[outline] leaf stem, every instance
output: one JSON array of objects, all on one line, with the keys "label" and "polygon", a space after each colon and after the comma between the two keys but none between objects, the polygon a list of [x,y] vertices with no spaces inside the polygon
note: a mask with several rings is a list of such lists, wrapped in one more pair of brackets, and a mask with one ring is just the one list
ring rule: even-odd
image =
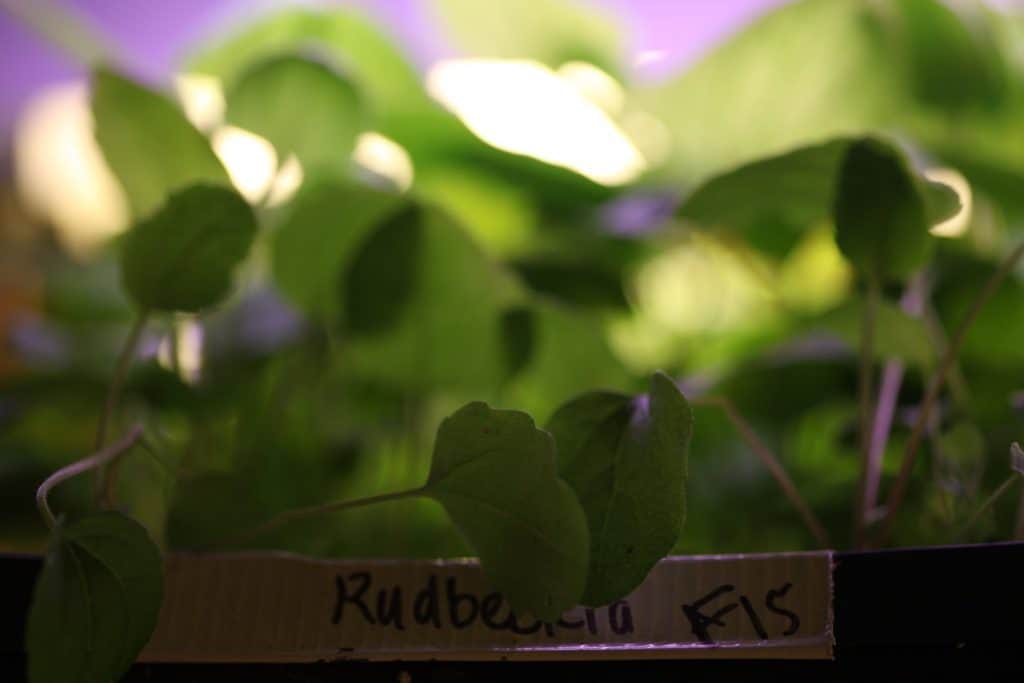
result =
[{"label": "leaf stem", "polygon": [[888,501],[880,539],[881,546],[888,543],[893,524],[905,496],[911,473],[927,427],[943,384],[958,355],[970,329],[981,310],[1014,268],[1024,253],[1024,243],[1021,243],[1005,258],[979,293],[954,333],[930,382],[916,420],[906,444],[900,469]]},{"label": "leaf stem", "polygon": [[890,435],[905,368],[902,362],[894,358],[888,359],[883,369],[872,427],[871,448],[867,464],[866,481],[863,501],[864,523],[868,522],[872,512],[877,508],[882,469],[885,451]]},{"label": "leaf stem", "polygon": [[691,404],[717,407],[721,409],[750,449],[760,458],[785,495],[798,512],[807,528],[815,538],[820,547],[827,548],[830,542],[826,531],[811,509],[800,495],[795,485],[779,460],[771,450],[759,437],[750,425],[738,411],[732,401],[725,397],[714,396],[710,397],[697,397],[690,400]]},{"label": "leaf stem", "polygon": [[960,536],[964,535],[973,526],[974,526],[984,513],[992,507],[1019,479],[1021,475],[1012,472],[1000,485],[982,504],[972,515],[960,530]]},{"label": "leaf stem", "polygon": [[55,523],[55,518],[49,506],[47,497],[51,489],[69,478],[114,461],[121,455],[129,450],[143,438],[143,427],[137,424],[122,438],[88,457],[62,468],[48,477],[37,489],[36,498],[37,506],[48,527],[52,529]]},{"label": "leaf stem", "polygon": [[1024,254],[1024,243],[1021,243],[1007,256],[988,280],[956,329],[929,384],[905,449],[898,477],[889,496],[879,539],[881,545],[887,544],[894,521],[906,494],[916,457],[933,409],[940,393],[947,375],[954,364],[964,343],[967,333],[983,307],[993,295]]},{"label": "leaf stem", "polygon": [[[873,422],[869,457],[867,462],[866,479],[863,501],[863,522],[866,526],[880,520],[878,502],[885,451],[889,440],[905,370],[903,362],[896,358],[888,358],[883,368],[882,377],[878,391]],[[904,291],[900,301],[901,308],[908,315],[915,318],[923,318],[927,308],[925,300],[928,295],[929,285],[925,273],[921,272],[912,278]],[[945,347],[944,339],[937,345],[939,354]]]},{"label": "leaf stem", "polygon": [[[134,321],[117,360],[112,378],[99,420],[94,447],[98,450],[104,446],[112,419],[118,405],[126,377],[148,318],[148,311],[142,310]],[[113,478],[116,474],[116,465],[99,470],[94,493],[95,502],[110,505],[113,486]]]},{"label": "leaf stem", "polygon": [[859,413],[859,439],[861,455],[861,463],[858,484],[854,506],[854,537],[857,547],[863,545],[865,521],[865,501],[872,456],[873,426],[874,421],[872,396],[873,388],[874,350],[874,339],[878,305],[881,298],[881,287],[877,277],[869,274],[866,284],[866,296],[863,308],[860,339],[858,385]]},{"label": "leaf stem", "polygon": [[348,509],[419,496],[424,492],[426,486],[413,489],[352,500],[334,502],[294,509],[280,514],[261,524],[220,542],[220,544],[235,545],[267,533],[294,521],[301,519],[323,515]]}]

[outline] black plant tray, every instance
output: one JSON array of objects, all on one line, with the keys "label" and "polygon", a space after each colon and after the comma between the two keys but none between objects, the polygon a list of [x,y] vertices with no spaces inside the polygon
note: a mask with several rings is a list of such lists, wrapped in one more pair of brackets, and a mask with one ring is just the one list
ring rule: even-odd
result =
[{"label": "black plant tray", "polygon": [[[312,664],[152,663],[136,664],[124,681],[331,681],[343,680],[416,681],[520,680],[532,676],[559,677],[566,681],[594,679],[756,681],[776,680],[859,681],[871,676],[882,682],[899,676],[911,679],[950,675],[977,676],[987,671],[1002,672],[1000,680],[1021,680],[1024,659],[1024,543],[1002,543],[985,545],[836,553],[833,571],[835,656],[832,660],[629,659],[526,662],[484,661],[338,661]],[[38,556],[0,556],[0,681],[18,681],[24,678],[23,632],[32,586],[42,563]]]}]

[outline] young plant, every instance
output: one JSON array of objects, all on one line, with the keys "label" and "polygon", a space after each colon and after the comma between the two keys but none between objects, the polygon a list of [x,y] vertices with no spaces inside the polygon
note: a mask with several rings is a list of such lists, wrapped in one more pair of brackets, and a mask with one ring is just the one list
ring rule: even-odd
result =
[{"label": "young plant", "polygon": [[[163,594],[163,564],[160,551],[140,523],[108,508],[116,507],[115,489],[119,459],[144,438],[141,424],[110,445],[106,443],[110,424],[114,422],[121,388],[146,320],[152,312],[196,311],[214,306],[228,294],[233,270],[247,253],[257,228],[251,208],[231,189],[209,185],[194,185],[171,195],[163,207],[131,229],[122,246],[122,285],[137,305],[136,319],[119,359],[99,421],[96,454],[59,470],[39,487],[37,498],[40,511],[51,530],[50,548],[36,586],[26,632],[30,681],[110,681],[124,673],[148,640],[156,623]],[[69,478],[90,471],[97,472],[98,511],[70,521],[52,514],[47,497],[52,487]]]},{"label": "young plant", "polygon": [[[109,681],[123,674],[150,637],[160,610],[164,580],[161,553],[143,525],[117,510],[119,464],[136,445],[152,448],[140,423],[109,444],[116,427],[121,394],[147,322],[155,315],[208,312],[229,296],[234,272],[246,257],[258,233],[257,214],[237,192],[201,176],[219,173],[196,142],[198,134],[164,98],[106,70],[95,77],[94,107],[98,138],[142,217],[120,244],[122,286],[135,306],[135,318],[115,367],[97,429],[97,453],[56,472],[38,490],[39,511],[52,530],[50,546],[30,610],[27,643],[30,681]],[[232,538],[236,544],[303,518],[421,496],[438,501],[479,559],[486,578],[515,608],[551,622],[576,604],[604,605],[632,591],[680,537],[684,516],[686,461],[692,421],[687,401],[667,375],[656,374],[646,395],[589,394],[559,408],[545,432],[524,412],[493,409],[481,402],[470,402],[439,424],[427,481],[413,489],[291,510]],[[341,292],[325,307],[358,352],[381,359],[380,372],[394,376],[384,359],[412,359],[417,365],[401,371],[415,383],[462,382],[475,368],[466,358],[424,343],[444,337],[455,324],[478,341],[476,366],[486,368],[493,355],[501,357],[506,316],[497,315],[505,278],[448,217],[419,203],[349,185],[353,205],[368,208],[345,245],[338,245],[325,267],[340,274]],[[129,133],[148,116],[202,160],[197,167],[175,167],[134,175],[129,168],[159,166],[143,158],[156,142],[146,139],[134,147],[110,133],[113,119]],[[96,472],[95,512],[69,521],[52,513],[48,497],[55,485],[90,470]],[[275,124],[274,113],[240,106],[230,110],[257,117],[280,147],[314,164],[317,145]],[[241,92],[249,92],[265,79],[321,83],[324,72],[299,60],[282,60],[249,78]],[[447,268],[455,258],[464,279],[451,280]],[[199,167],[199,182],[173,187]],[[147,213],[155,195],[168,192],[163,205]],[[488,286],[471,293],[464,288],[467,279]],[[306,288],[315,307],[325,303],[313,289]],[[437,298],[462,304],[440,308],[432,304]]]}]

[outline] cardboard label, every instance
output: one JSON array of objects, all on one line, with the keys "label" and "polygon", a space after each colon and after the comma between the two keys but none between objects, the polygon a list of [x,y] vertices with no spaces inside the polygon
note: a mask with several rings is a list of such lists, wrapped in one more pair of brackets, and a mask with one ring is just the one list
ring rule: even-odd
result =
[{"label": "cardboard label", "polygon": [[625,599],[599,609],[575,608],[551,624],[512,612],[503,597],[488,587],[474,561],[323,561],[282,554],[171,555],[168,559],[166,596],[157,628],[139,660],[173,662],[290,662],[340,659],[560,659],[728,657],[828,659],[832,657],[831,552],[756,555],[673,557],[661,561],[639,588]]}]

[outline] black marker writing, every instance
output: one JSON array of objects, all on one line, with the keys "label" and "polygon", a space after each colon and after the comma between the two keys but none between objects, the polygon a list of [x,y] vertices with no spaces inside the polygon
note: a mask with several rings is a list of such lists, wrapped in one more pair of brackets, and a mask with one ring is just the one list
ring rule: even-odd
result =
[{"label": "black marker writing", "polygon": [[800,624],[800,619],[794,612],[778,606],[775,603],[776,598],[784,597],[788,591],[792,588],[792,583],[787,582],[781,588],[768,591],[766,597],[766,607],[771,611],[777,614],[787,617],[790,623],[789,627],[783,631],[783,635],[790,636],[798,631]]},{"label": "black marker writing", "polygon": [[370,586],[371,579],[368,572],[356,572],[348,576],[348,581],[360,584],[355,594],[349,595],[347,588],[346,580],[340,576],[335,577],[338,596],[331,623],[339,624],[343,617],[345,604],[349,603],[355,605],[369,623],[376,623],[369,608],[362,598]]},{"label": "black marker writing", "polygon": [[709,632],[709,627],[713,625],[725,626],[722,617],[737,608],[737,604],[732,602],[710,615],[705,615],[700,609],[723,594],[731,592],[736,588],[730,584],[725,584],[717,588],[696,602],[682,605],[682,610],[691,624],[692,633],[702,642],[709,643],[713,642]]}]

